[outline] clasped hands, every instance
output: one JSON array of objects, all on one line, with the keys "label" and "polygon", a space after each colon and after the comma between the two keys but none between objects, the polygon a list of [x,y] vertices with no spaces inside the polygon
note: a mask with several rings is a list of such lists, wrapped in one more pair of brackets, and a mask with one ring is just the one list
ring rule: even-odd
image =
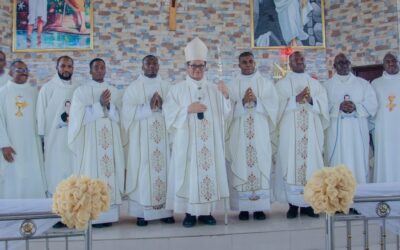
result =
[{"label": "clasped hands", "polygon": [[343,112],[346,113],[351,113],[355,111],[356,109],[356,108],[355,104],[351,101],[343,101],[340,105],[339,109]]},{"label": "clasped hands", "polygon": [[296,102],[302,104],[308,103],[312,104],[312,99],[309,87],[305,87],[296,97]]},{"label": "clasped hands", "polygon": [[158,92],[155,92],[152,97],[150,101],[150,105],[151,109],[153,112],[156,112],[163,109],[162,108],[163,101],[161,97]]},{"label": "clasped hands", "polygon": [[6,147],[2,148],[2,150],[3,156],[6,161],[11,163],[12,162],[14,161],[14,155],[16,155],[16,153],[12,147],[10,146],[8,147]]},{"label": "clasped hands", "polygon": [[111,91],[108,89],[107,89],[103,91],[100,97],[100,102],[101,106],[106,107],[108,109],[110,109],[111,95]]},{"label": "clasped hands", "polygon": [[246,106],[246,103],[248,105],[252,103],[256,104],[257,103],[257,99],[254,93],[253,94],[253,90],[249,87],[246,91],[244,96],[242,100],[242,101],[243,106]]}]

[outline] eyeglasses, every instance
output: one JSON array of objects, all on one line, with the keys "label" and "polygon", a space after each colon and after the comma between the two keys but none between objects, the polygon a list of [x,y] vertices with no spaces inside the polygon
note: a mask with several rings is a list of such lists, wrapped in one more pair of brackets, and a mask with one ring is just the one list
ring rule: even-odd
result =
[{"label": "eyeglasses", "polygon": [[18,68],[13,70],[15,71],[13,72],[20,73],[24,73],[28,74],[29,73],[29,69],[27,68]]},{"label": "eyeglasses", "polygon": [[341,65],[349,65],[350,63],[350,61],[346,60],[342,61],[337,61],[336,64]]},{"label": "eyeglasses", "polygon": [[202,70],[207,66],[204,64],[189,64],[188,66],[194,70],[194,69],[198,69]]}]

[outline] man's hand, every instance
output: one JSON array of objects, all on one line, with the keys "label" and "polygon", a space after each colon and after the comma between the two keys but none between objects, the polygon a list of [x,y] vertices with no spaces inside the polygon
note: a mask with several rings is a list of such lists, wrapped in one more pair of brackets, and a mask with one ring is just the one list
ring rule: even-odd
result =
[{"label": "man's hand", "polygon": [[11,163],[12,161],[13,163],[14,159],[13,155],[17,154],[16,153],[12,147],[6,147],[2,148],[2,150],[3,156],[6,161]]},{"label": "man's hand", "polygon": [[243,106],[248,103],[254,102],[255,104],[257,101],[257,99],[251,88],[248,88],[245,93],[244,98],[243,96],[242,102]]},{"label": "man's hand", "polygon": [[354,112],[356,108],[355,104],[351,101],[343,101],[340,105],[340,110],[344,112],[345,113],[350,113]]},{"label": "man's hand", "polygon": [[188,113],[201,113],[206,111],[207,110],[207,106],[203,104],[202,104],[199,102],[193,102],[195,103],[191,103],[188,108]]},{"label": "man's hand", "polygon": [[227,87],[222,80],[218,82],[217,85],[218,90],[223,94],[226,99],[230,98],[229,97],[229,92]]},{"label": "man's hand", "polygon": [[162,106],[163,102],[161,96],[157,93],[159,92],[155,92],[152,97],[150,103],[151,110],[154,112],[155,111],[161,110],[162,108]]},{"label": "man's hand", "polygon": [[100,97],[100,104],[104,107],[110,108],[109,107],[111,99],[111,91],[109,89],[105,89],[107,90],[103,91]]},{"label": "man's hand", "polygon": [[296,97],[296,102],[302,104],[307,103],[305,102],[310,103],[311,103],[312,100],[309,88],[307,87],[305,87]]}]

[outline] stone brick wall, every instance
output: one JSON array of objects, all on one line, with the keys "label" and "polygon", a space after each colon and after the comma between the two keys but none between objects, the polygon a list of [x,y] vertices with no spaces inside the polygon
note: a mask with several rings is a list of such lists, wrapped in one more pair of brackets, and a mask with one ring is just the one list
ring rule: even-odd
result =
[{"label": "stone brick wall", "polygon": [[[161,65],[160,73],[165,79],[176,82],[185,78],[183,49],[187,42],[197,35],[206,42],[209,48],[208,76],[212,79],[221,78],[229,81],[237,72],[237,57],[241,51],[250,49],[250,11],[249,0],[181,0],[178,7],[176,32],[168,31],[168,10],[161,0],[131,1],[94,0],[94,12],[95,30],[93,51],[39,53],[11,53],[11,11],[11,1],[0,1],[0,49],[6,52],[10,60],[20,58],[26,61],[32,72],[31,81],[40,85],[47,81],[55,72],[55,61],[58,56],[67,54],[75,59],[75,78],[82,80],[88,77],[88,62],[95,57],[103,57],[108,65],[107,78],[115,84],[126,84],[133,80],[141,72],[141,58],[149,53],[159,56]],[[327,49],[311,50],[305,51],[308,72],[323,80],[328,78],[327,69],[331,68],[332,57],[338,52],[349,53],[355,65],[377,63],[387,50],[398,50],[398,24],[396,0],[327,0],[326,4],[326,33]],[[273,63],[279,61],[280,53],[276,50],[254,50],[259,70],[264,75],[272,74]],[[218,71],[219,54],[221,58],[223,72],[221,77]]]}]

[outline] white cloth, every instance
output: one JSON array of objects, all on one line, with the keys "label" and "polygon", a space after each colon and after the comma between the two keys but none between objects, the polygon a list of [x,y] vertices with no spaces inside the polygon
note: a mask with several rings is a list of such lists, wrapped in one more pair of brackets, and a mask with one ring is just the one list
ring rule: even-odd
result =
[{"label": "white cloth", "polygon": [[[228,127],[227,134],[227,144],[226,151],[227,159],[230,163],[229,182],[231,189],[231,209],[236,208],[241,211],[257,211],[270,209],[270,199],[265,199],[260,202],[261,197],[270,197],[270,178],[272,166],[272,150],[270,132],[271,134],[276,124],[279,106],[279,98],[273,82],[263,77],[257,72],[249,76],[239,75],[229,87],[229,95],[233,104],[233,110],[232,119]],[[242,101],[248,88],[251,88],[257,99],[256,107],[250,108],[243,107]],[[262,192],[268,195],[252,195],[256,192]]]},{"label": "white cloth", "polygon": [[0,148],[8,147],[12,147],[16,153],[14,156],[14,161],[10,163],[5,160],[2,153],[0,159],[0,198],[8,198],[12,199],[27,198],[44,198],[47,187],[44,176],[42,150],[40,138],[37,134],[36,109],[36,104],[38,92],[36,88],[27,83],[23,84],[17,84],[9,80],[6,85],[0,89]]},{"label": "white cloth", "polygon": [[374,128],[373,133],[373,137],[375,153],[375,157],[374,178],[376,182],[400,182],[400,171],[398,171],[398,166],[400,163],[400,155],[397,149],[397,142],[400,141],[400,101],[400,74],[390,75],[385,72],[384,71],[383,76],[373,81],[372,85],[375,89],[378,100],[379,106],[377,113],[373,120]]},{"label": "white cloth", "polygon": [[126,192],[131,202],[129,204],[129,214],[136,217],[140,217],[147,220],[163,218],[172,216],[172,210],[166,211],[165,207],[167,187],[167,177],[170,153],[168,135],[165,124],[165,120],[161,110],[152,112],[150,108],[150,101],[156,91],[164,101],[166,98],[170,84],[159,77],[153,78],[149,78],[141,74],[138,79],[129,85],[125,92],[123,97],[122,120],[122,124],[127,133],[128,141],[125,147],[127,153]]},{"label": "white cloth", "polygon": [[[368,179],[369,145],[369,138],[368,119],[375,115],[378,105],[375,92],[371,85],[364,79],[357,77],[350,73],[347,78],[336,74],[324,84],[327,91],[329,105],[330,125],[326,131],[326,141],[325,162],[327,166],[332,166],[340,164],[345,164],[352,172],[358,183],[366,183]],[[351,101],[355,104],[356,109],[353,113],[349,114],[340,111],[340,106],[344,99]]]},{"label": "white cloth", "polygon": [[73,80],[70,85],[61,80],[57,74],[53,78],[40,89],[37,105],[38,134],[44,137],[44,151],[45,159],[44,168],[49,191],[50,193],[54,193],[58,183],[70,176],[73,170],[72,152],[68,146],[68,123],[70,107],[73,93],[78,86]]},{"label": "white cloth", "polygon": [[208,48],[206,46],[202,40],[197,37],[188,43],[184,50],[185,54],[185,58],[186,62],[192,61],[195,60],[199,60],[206,61],[207,59]]},{"label": "white cloth", "polygon": [[275,5],[278,16],[279,23],[284,40],[288,46],[292,40],[296,38],[300,40],[304,40],[308,39],[308,35],[303,29],[304,25],[306,25],[308,21],[308,15],[312,10],[312,6],[308,0],[305,5],[302,9],[298,0],[274,0]]},{"label": "white cloth", "polygon": [[[230,101],[224,98],[222,94],[218,91],[215,84],[211,84],[205,79],[196,81],[187,76],[186,81],[181,82],[172,86],[166,99],[163,110],[165,116],[167,129],[172,135],[172,152],[167,195],[167,208],[173,209],[176,213],[182,213],[186,212],[195,215],[209,215],[215,208],[216,203],[224,198],[229,197],[229,189],[228,187],[224,153],[224,117],[229,116],[230,106]],[[200,120],[197,118],[197,114],[188,113],[188,106],[192,103],[199,101],[207,106],[207,110],[204,114],[204,119]]]},{"label": "white cloth", "polygon": [[[88,176],[92,178],[97,178],[105,182],[109,188],[110,200],[111,205],[120,204],[124,183],[124,158],[121,137],[119,120],[113,120],[117,119],[121,100],[119,91],[112,86],[106,83],[99,83],[92,80],[88,84],[78,87],[73,94],[68,133],[68,143],[70,148],[73,152],[76,160],[74,172],[79,175]],[[99,102],[101,94],[107,89],[111,91],[111,95],[110,110],[99,110],[94,107]]]},{"label": "white cloth", "polygon": [[8,74],[8,72],[5,68],[4,71],[5,72],[1,75],[0,76],[0,88],[6,85],[6,84],[10,79],[11,81],[11,77]]},{"label": "white cloth", "polygon": [[41,18],[43,22],[43,27],[47,21],[47,0],[29,0],[29,12],[28,17],[29,25],[36,25],[36,24],[38,17],[42,17]]},{"label": "white cloth", "polygon": [[[314,172],[324,166],[323,160],[324,130],[329,124],[328,102],[326,91],[320,83],[305,73],[299,73],[289,72],[286,77],[278,82],[276,86],[280,99],[280,109],[278,121],[278,130],[279,134],[277,160],[277,171],[282,172],[276,176],[281,176],[286,183],[292,185],[304,185]],[[296,103],[296,97],[305,87],[309,87],[313,105],[307,103],[303,104]],[[280,181],[282,180],[276,180],[276,185],[281,187],[275,189],[276,192],[282,191],[284,187]],[[282,200],[285,194],[280,193],[275,193],[277,199]]]}]

